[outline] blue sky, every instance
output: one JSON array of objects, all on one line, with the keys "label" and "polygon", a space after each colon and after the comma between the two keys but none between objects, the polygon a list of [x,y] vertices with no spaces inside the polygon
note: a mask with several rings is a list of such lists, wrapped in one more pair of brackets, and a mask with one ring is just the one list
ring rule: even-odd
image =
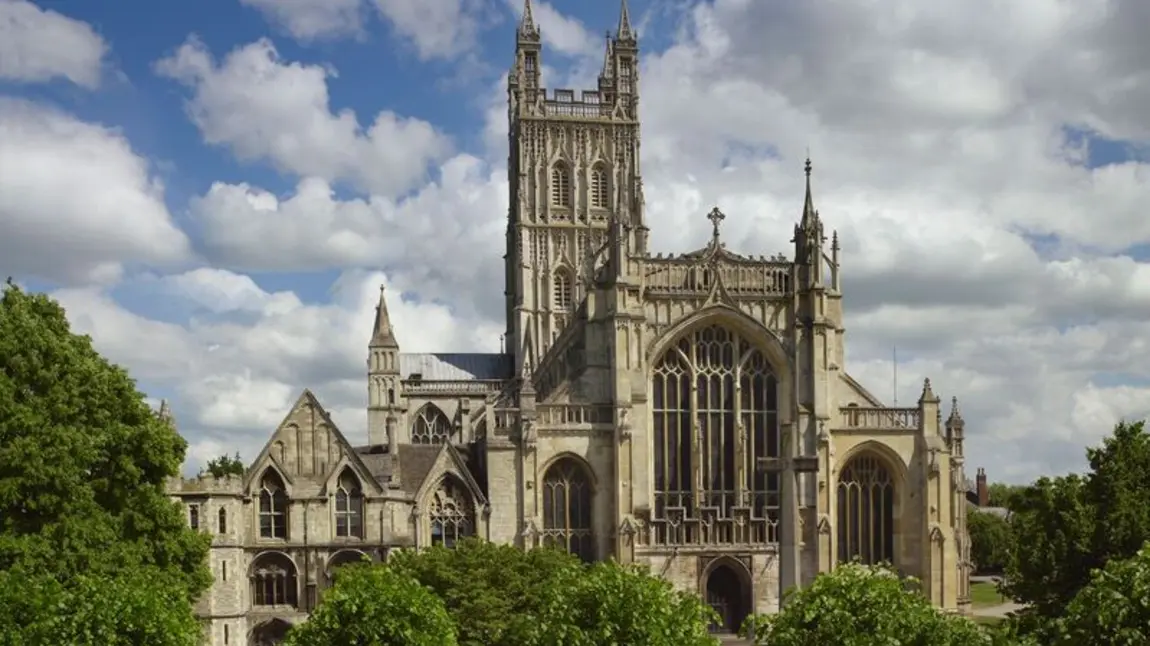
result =
[{"label": "blue sky", "polygon": [[[496,350],[502,326],[502,228],[507,204],[504,74],[512,59],[518,0],[251,0],[0,1],[0,104],[0,271],[62,300],[77,329],[92,334],[99,349],[131,370],[151,397],[170,397],[196,464],[222,450],[254,454],[302,387],[311,387],[353,438],[364,432],[362,364],[374,297],[386,281],[403,350]],[[1071,13],[1056,0],[1037,0],[1013,9],[991,3],[823,0],[795,5],[737,0],[630,0],[641,33],[643,156],[647,217],[656,251],[698,248],[710,233],[705,214],[716,203],[728,214],[723,233],[733,248],[760,255],[785,251],[801,205],[803,157],[814,157],[816,203],[843,240],[849,372],[886,398],[891,386],[891,348],[898,345],[899,402],[915,401],[926,376],[944,398],[961,397],[974,461],[1008,481],[1082,467],[1082,450],[1120,418],[1142,418],[1150,409],[1150,221],[1144,217],[1150,76],[1140,63],[1150,52],[1131,28],[1144,10],[1116,0],[1097,0]],[[618,22],[617,2],[535,2],[543,32],[548,86],[591,84],[601,59],[603,32]]]}]

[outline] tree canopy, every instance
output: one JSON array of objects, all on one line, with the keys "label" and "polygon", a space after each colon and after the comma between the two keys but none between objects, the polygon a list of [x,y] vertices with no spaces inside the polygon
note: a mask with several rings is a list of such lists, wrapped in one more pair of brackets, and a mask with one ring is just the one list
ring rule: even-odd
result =
[{"label": "tree canopy", "polygon": [[1140,646],[1150,643],[1150,607],[1146,602],[1150,597],[1150,546],[1145,546],[1131,559],[1111,560],[1104,569],[1094,571],[1090,583],[1080,591],[1068,605],[1062,617],[1057,620],[1058,636],[1057,646]]},{"label": "tree canopy", "polygon": [[[63,606],[91,621],[119,622],[88,626],[86,634],[69,642],[77,645],[119,643],[104,638],[112,634],[132,635],[148,627],[129,623],[172,620],[172,627],[191,617],[191,603],[211,582],[205,562],[208,538],[188,528],[182,510],[165,494],[165,479],[178,473],[187,446],[172,426],[154,413],[127,373],[98,355],[87,336],[73,334],[62,308],[45,295],[29,294],[9,283],[0,299],[0,574],[0,588],[33,585],[38,591],[22,601],[8,592],[0,597],[3,635],[28,635],[22,643],[35,644],[36,631],[52,618],[41,614]],[[94,591],[122,591],[145,590],[100,606],[84,607],[78,599]],[[159,646],[185,643],[175,635],[146,641]],[[170,611],[159,606],[174,596],[181,601]],[[109,608],[122,608],[123,613],[109,613]],[[8,610],[19,601],[18,612]],[[168,593],[155,588],[161,582]],[[151,582],[157,585],[131,588]]]},{"label": "tree canopy", "polygon": [[978,572],[1002,572],[1009,557],[1012,538],[1010,526],[1006,519],[995,514],[973,510],[968,514],[967,526],[971,542],[971,555]]},{"label": "tree canopy", "polygon": [[242,476],[245,471],[245,466],[238,452],[233,456],[223,454],[208,461],[204,469],[201,469],[199,476],[209,475],[214,478],[218,479],[230,476]]},{"label": "tree canopy", "polygon": [[325,592],[323,601],[306,622],[290,631],[284,646],[456,646],[455,627],[442,601],[430,590],[408,575],[385,566],[353,564],[341,568],[332,588]]}]

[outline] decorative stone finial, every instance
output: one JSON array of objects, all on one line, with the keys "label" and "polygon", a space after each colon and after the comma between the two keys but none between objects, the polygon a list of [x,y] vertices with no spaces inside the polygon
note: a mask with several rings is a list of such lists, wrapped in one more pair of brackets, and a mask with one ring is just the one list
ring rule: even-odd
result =
[{"label": "decorative stone finial", "polygon": [[720,225],[726,216],[721,212],[716,205],[710,212],[707,217],[711,222],[713,226],[713,237],[717,239],[719,236]]}]

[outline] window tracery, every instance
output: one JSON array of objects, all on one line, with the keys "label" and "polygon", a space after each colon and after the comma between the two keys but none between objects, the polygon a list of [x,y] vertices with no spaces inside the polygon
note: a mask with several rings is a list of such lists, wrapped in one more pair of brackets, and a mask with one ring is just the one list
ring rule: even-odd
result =
[{"label": "window tracery", "polygon": [[363,511],[364,501],[363,492],[359,481],[349,469],[345,469],[339,479],[335,495],[336,503],[335,509],[336,531],[336,537],[344,537],[363,538]]},{"label": "window tracery", "polygon": [[895,486],[890,472],[881,459],[871,454],[863,454],[852,458],[840,472],[838,487],[838,555],[840,563],[857,559],[868,565],[884,562],[894,563],[894,522]]},{"label": "window tracery", "polygon": [[294,564],[284,555],[277,553],[269,553],[259,556],[253,564],[251,577],[252,591],[252,602],[254,606],[296,606],[298,599],[297,575]]},{"label": "window tracery", "polygon": [[433,495],[428,510],[432,545],[442,545],[452,549],[459,540],[475,535],[475,518],[474,507],[469,495],[454,477],[445,477]]},{"label": "window tracery", "polygon": [[564,458],[552,465],[545,473],[542,492],[543,502],[543,524],[542,537],[544,545],[563,549],[587,562],[593,560],[595,549],[592,527],[591,484],[587,472],[583,466],[571,458]]},{"label": "window tracery", "polygon": [[557,311],[569,311],[572,305],[573,295],[572,282],[569,274],[565,271],[557,271],[554,280],[554,306]]},{"label": "window tracery", "polygon": [[591,170],[589,188],[589,198],[590,206],[594,208],[607,208],[608,204],[608,184],[606,171],[602,164],[598,164]]},{"label": "window tracery", "polygon": [[656,544],[715,544],[776,542],[779,516],[779,474],[759,469],[759,459],[780,456],[777,378],[763,352],[741,335],[716,324],[692,331],[670,347],[656,363],[652,378],[652,394],[655,485],[655,506],[652,517]]},{"label": "window tracery", "polygon": [[552,167],[550,176],[551,202],[553,206],[569,207],[571,204],[571,186],[570,174],[566,164],[559,162]]},{"label": "window tracery", "polygon": [[452,426],[450,421],[444,413],[437,407],[430,403],[424,405],[417,413],[412,429],[411,440],[413,444],[432,445],[444,444],[449,441],[452,433]]},{"label": "window tracery", "polygon": [[286,539],[288,535],[287,527],[288,517],[288,501],[285,488],[282,480],[274,470],[268,469],[261,480],[261,487],[259,497],[259,516],[260,536],[264,538]]}]

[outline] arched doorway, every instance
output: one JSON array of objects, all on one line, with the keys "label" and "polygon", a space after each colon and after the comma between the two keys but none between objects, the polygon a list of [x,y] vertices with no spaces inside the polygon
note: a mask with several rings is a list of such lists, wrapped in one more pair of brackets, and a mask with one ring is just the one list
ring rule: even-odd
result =
[{"label": "arched doorway", "polygon": [[895,565],[895,507],[896,497],[894,477],[884,460],[869,451],[852,458],[840,472],[838,487],[838,559],[840,563],[857,560],[864,564],[871,565],[885,562]]},{"label": "arched doorway", "polygon": [[748,605],[748,592],[741,577],[729,564],[720,564],[713,568],[707,577],[705,589],[707,602],[718,615],[718,621],[710,627],[712,632],[729,633],[736,633],[749,613]]},{"label": "arched doorway", "polygon": [[285,621],[278,619],[272,619],[260,624],[253,629],[249,642],[250,646],[276,646],[284,640],[291,626]]}]

